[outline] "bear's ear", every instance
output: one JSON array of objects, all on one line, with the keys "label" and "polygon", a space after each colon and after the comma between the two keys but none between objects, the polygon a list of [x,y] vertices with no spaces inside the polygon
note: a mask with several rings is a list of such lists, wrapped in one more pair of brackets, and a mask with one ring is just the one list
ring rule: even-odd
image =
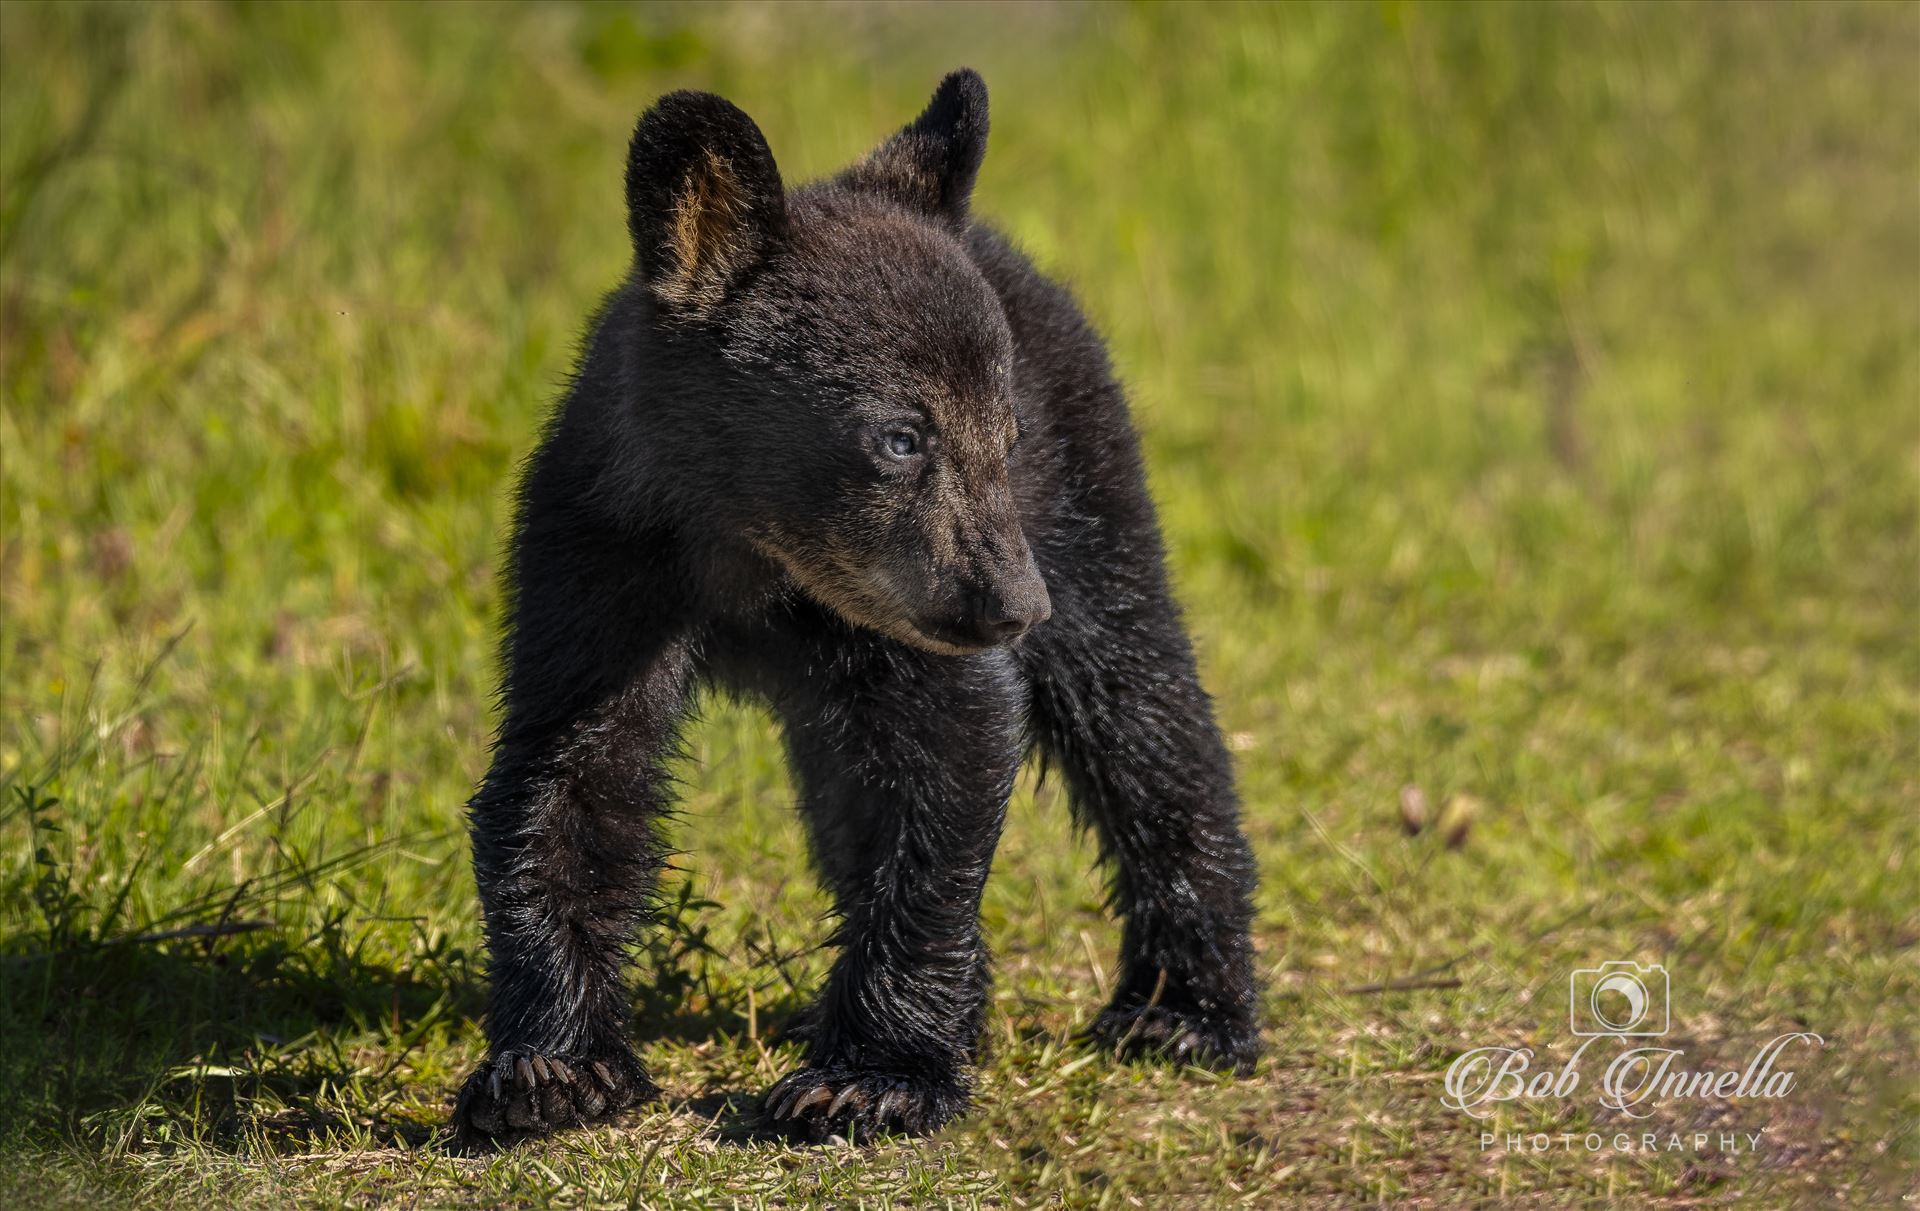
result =
[{"label": "bear's ear", "polygon": [[631,141],[625,179],[629,226],[641,275],[660,305],[670,312],[699,317],[715,309],[744,275],[768,256],[785,235],[787,224],[782,180],[761,131],[746,114],[720,96],[682,90],[663,97],[639,120]]},{"label": "bear's ear", "polygon": [[841,175],[843,185],[880,193],[911,209],[960,227],[965,225],[970,198],[986,148],[988,132],[988,102],[985,84],[975,71],[963,68],[945,76],[923,114]]}]

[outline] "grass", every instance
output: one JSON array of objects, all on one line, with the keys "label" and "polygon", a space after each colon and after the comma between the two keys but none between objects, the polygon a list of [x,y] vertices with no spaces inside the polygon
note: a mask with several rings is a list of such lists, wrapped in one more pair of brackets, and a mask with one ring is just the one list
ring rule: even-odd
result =
[{"label": "grass", "polygon": [[[1279,1203],[1882,1203],[1914,1188],[1920,1111],[1920,762],[1920,202],[1920,17],[1912,6],[733,8],[118,6],[0,7],[0,1201],[12,1204],[1270,1206]],[[913,113],[941,72],[965,61],[995,89],[995,131],[978,205],[1079,290],[1131,384],[1182,592],[1238,766],[1263,878],[1259,931],[1272,1055],[1249,1081],[1113,1064],[1066,1041],[1098,1006],[1117,935],[1055,785],[1022,784],[986,901],[999,972],[977,1113],[929,1141],[802,1151],[754,1139],[751,1096],[796,1059],[773,1030],[822,970],[823,899],[800,866],[790,790],[764,717],[716,703],[695,733],[668,925],[641,955],[640,1038],[671,1099],[624,1124],[475,1162],[434,1146],[455,1082],[479,1054],[483,975],[460,810],[486,759],[498,553],[509,483],[590,306],[625,267],[620,161],[634,114],[668,87],[711,87],[759,117],[789,178],[830,172]],[[1467,1048],[1530,1043],[1552,1067],[1569,1055],[1568,971],[1626,957],[1669,967],[1674,1044],[1696,1064],[1741,1066],[1763,1039],[1804,1028],[1827,1039],[1784,1100],[1663,1103],[1659,1131],[1765,1131],[1756,1153],[1481,1149],[1481,1125],[1440,1104],[1443,1071]],[[1496,1132],[1641,1132],[1586,1094],[1503,1107]],[[1409,785],[1446,821],[1410,832],[1399,807]]]}]

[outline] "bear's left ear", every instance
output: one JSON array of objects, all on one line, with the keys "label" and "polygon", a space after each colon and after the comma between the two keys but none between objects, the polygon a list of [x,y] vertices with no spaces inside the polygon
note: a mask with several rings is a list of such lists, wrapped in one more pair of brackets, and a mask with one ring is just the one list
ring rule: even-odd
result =
[{"label": "bear's left ear", "polygon": [[783,184],[762,133],[750,117],[722,97],[683,90],[663,97],[641,118],[632,137],[625,178],[630,233],[641,274],[658,303],[669,312],[698,318],[711,313],[750,270],[763,261],[785,237],[787,225]]},{"label": "bear's left ear", "polygon": [[988,133],[988,101],[985,83],[975,71],[963,68],[944,77],[924,113],[839,177],[842,185],[880,193],[915,211],[946,222],[957,229],[965,225],[972,190],[985,153]]}]

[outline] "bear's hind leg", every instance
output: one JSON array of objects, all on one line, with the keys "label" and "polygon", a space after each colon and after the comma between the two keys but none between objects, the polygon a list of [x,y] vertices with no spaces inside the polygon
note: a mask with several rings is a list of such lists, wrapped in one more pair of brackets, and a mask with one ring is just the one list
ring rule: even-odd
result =
[{"label": "bear's hind leg", "polygon": [[1131,558],[1081,550],[1046,564],[1055,617],[1030,635],[1019,650],[1032,682],[1035,737],[1047,760],[1064,775],[1074,810],[1094,830],[1110,874],[1113,905],[1123,919],[1119,977],[1114,997],[1089,1030],[1094,1041],[1123,1055],[1159,1055],[1241,1072],[1250,1070],[1261,1049],[1250,929],[1256,866],[1240,826],[1231,766],[1161,566],[1157,537],[1147,516],[1123,546]]}]

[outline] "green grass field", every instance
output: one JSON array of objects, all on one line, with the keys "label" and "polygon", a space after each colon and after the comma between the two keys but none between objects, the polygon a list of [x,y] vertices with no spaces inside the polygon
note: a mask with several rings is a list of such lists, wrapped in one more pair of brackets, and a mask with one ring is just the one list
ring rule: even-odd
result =
[{"label": "green grass field", "polygon": [[[1883,1205],[1920,1183],[1920,91],[1920,9],[1910,5],[1543,7],[600,8],[4,5],[0,31],[0,1204],[1159,1207],[1483,1201]],[[1056,785],[1022,784],[986,901],[999,972],[977,1112],[931,1140],[805,1151],[758,1140],[753,1096],[796,1059],[775,1032],[829,958],[776,743],[762,715],[714,702],[694,734],[668,924],[641,956],[640,1039],[671,1100],[622,1124],[475,1162],[436,1143],[457,1080],[480,1053],[483,973],[461,806],[486,763],[499,554],[512,471],[564,375],[585,314],[627,266],[619,173],[636,113],[669,87],[718,90],[759,118],[790,181],[834,170],[916,112],[942,72],[966,62],[994,89],[994,135],[976,206],[1076,288],[1130,383],[1182,594],[1235,757],[1264,880],[1258,928],[1272,1052],[1251,1080],[1118,1065],[1070,1043],[1100,1003],[1117,934]],[[1736,1067],[1782,1031],[1819,1032],[1784,1099],[1665,1100],[1644,1124],[1600,1107],[1597,1061],[1574,1096],[1508,1103],[1484,1124],[1440,1103],[1448,1064],[1472,1047],[1532,1045],[1546,1068],[1571,1055],[1568,973],[1618,958],[1666,964],[1672,1031],[1692,1066]],[[1584,1135],[1763,1132],[1756,1150],[1586,1149]],[[1572,1149],[1481,1148],[1480,1133],[1575,1133]],[[1428,827],[1403,824],[1403,797],[1427,801]]]}]

